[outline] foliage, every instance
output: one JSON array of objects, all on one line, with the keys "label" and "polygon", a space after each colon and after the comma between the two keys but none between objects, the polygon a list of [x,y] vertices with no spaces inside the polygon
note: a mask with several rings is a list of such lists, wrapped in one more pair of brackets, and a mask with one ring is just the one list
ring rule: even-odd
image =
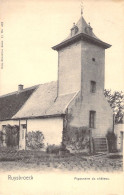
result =
[{"label": "foliage", "polygon": [[12,126],[8,124],[8,126],[7,124],[4,128],[3,136],[5,137],[5,142],[7,147],[12,147],[20,145],[19,144],[19,126],[16,125]]},{"label": "foliage", "polygon": [[104,94],[108,101],[110,105],[113,110],[115,117],[115,123],[123,123],[124,107],[124,93],[122,91],[118,92],[120,91],[116,91],[112,93],[112,91],[110,90],[106,90],[105,88],[104,93]]},{"label": "foliage", "polygon": [[117,150],[116,144],[117,138],[113,131],[108,131],[106,136],[108,141],[108,146],[109,152],[116,152]]},{"label": "foliage", "polygon": [[70,146],[72,150],[76,150],[89,149],[90,145],[89,144],[89,136],[90,138],[89,132],[89,128],[87,127],[78,127],[80,128],[74,127],[69,127],[68,131],[67,132],[66,139],[65,137],[64,143],[66,146]]},{"label": "foliage", "polygon": [[57,153],[55,154],[59,153],[59,149],[60,151],[62,147],[61,145],[56,145],[52,144],[54,145],[48,145],[46,151],[48,153]]},{"label": "foliage", "polygon": [[0,131],[0,146],[2,146],[3,140],[3,133],[4,132]]},{"label": "foliage", "polygon": [[47,153],[54,154],[58,154],[63,153],[61,154],[69,153],[69,149],[68,151],[64,145],[56,145],[52,144],[54,145],[48,145],[46,151]]},{"label": "foliage", "polygon": [[44,147],[44,142],[43,144],[44,139],[44,136],[42,132],[37,130],[37,131],[28,132],[26,139],[26,146],[30,149],[40,149]]}]

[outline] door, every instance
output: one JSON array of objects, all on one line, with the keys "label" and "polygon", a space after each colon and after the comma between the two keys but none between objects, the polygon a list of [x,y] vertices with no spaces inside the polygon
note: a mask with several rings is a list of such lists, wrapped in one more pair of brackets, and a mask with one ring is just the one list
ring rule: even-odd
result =
[{"label": "door", "polygon": [[20,127],[20,135],[19,148],[21,150],[25,150],[26,148],[26,124],[21,124]]}]

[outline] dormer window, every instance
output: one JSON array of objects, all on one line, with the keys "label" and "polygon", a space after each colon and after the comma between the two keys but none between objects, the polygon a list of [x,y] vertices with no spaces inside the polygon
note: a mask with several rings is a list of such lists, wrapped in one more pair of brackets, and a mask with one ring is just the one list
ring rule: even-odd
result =
[{"label": "dormer window", "polygon": [[72,29],[71,30],[71,36],[73,36],[78,32],[78,28],[75,24],[74,22]]},{"label": "dormer window", "polygon": [[90,26],[90,22],[86,28],[85,27],[85,31],[88,35],[92,36],[92,27]]}]

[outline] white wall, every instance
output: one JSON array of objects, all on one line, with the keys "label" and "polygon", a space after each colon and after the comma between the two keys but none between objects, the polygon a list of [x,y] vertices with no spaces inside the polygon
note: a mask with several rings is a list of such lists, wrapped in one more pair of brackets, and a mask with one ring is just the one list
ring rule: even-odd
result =
[{"label": "white wall", "polygon": [[[114,126],[114,131],[117,137],[117,148],[118,150],[121,150],[123,146],[122,145],[123,144],[123,141],[122,140],[124,136],[124,135],[123,135],[124,134],[124,124],[115,124],[115,126]],[[123,134],[121,132],[123,132]],[[123,137],[122,137],[123,136]]]},{"label": "white wall", "polygon": [[68,111],[70,115],[71,113],[72,115],[70,125],[76,127],[80,127],[84,126],[89,127],[89,114],[90,110],[92,110],[96,111],[96,117],[95,124],[95,128],[92,129],[92,136],[95,137],[105,137],[107,133],[108,130],[112,130],[113,126],[113,115],[112,110],[109,105],[107,101],[102,93],[90,94],[89,92],[89,96],[84,95],[83,98],[83,100],[80,100],[78,96],[77,96],[75,100],[70,103]]},{"label": "white wall", "polygon": [[72,93],[75,92],[79,91],[81,86],[81,42],[76,42],[78,43],[75,43],[70,46],[68,46],[62,49],[58,52],[58,70],[59,88],[59,95]]},{"label": "white wall", "polygon": [[47,144],[47,143],[51,145],[52,144],[54,144],[59,145],[62,141],[63,122],[63,118],[57,117],[53,118],[49,118],[39,119],[28,119],[27,124],[27,132],[33,131],[37,130],[42,131],[43,134],[45,138],[44,143]]},{"label": "white wall", "polygon": [[[46,146],[47,144],[47,143],[51,145],[52,144],[58,145],[61,144],[62,140],[63,122],[63,118],[61,117],[56,117],[52,118],[36,119],[28,119],[27,122],[27,133],[33,131],[38,131],[36,130],[42,131],[43,134],[45,138],[44,142]],[[2,125],[8,125],[6,124],[15,125],[19,125],[19,121],[7,120],[9,121],[4,121],[0,122],[0,130],[2,130]],[[25,149],[25,135],[23,139],[22,138],[22,128],[20,128],[20,137],[19,148],[21,149]],[[20,125],[22,124],[26,124],[26,120],[20,120]]]}]

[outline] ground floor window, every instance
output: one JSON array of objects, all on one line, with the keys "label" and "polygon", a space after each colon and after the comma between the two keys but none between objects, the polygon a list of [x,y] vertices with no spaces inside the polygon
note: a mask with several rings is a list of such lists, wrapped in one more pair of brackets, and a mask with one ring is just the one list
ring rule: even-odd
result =
[{"label": "ground floor window", "polygon": [[90,111],[89,116],[89,127],[91,128],[95,128],[96,126],[95,121],[96,123],[96,111]]}]

